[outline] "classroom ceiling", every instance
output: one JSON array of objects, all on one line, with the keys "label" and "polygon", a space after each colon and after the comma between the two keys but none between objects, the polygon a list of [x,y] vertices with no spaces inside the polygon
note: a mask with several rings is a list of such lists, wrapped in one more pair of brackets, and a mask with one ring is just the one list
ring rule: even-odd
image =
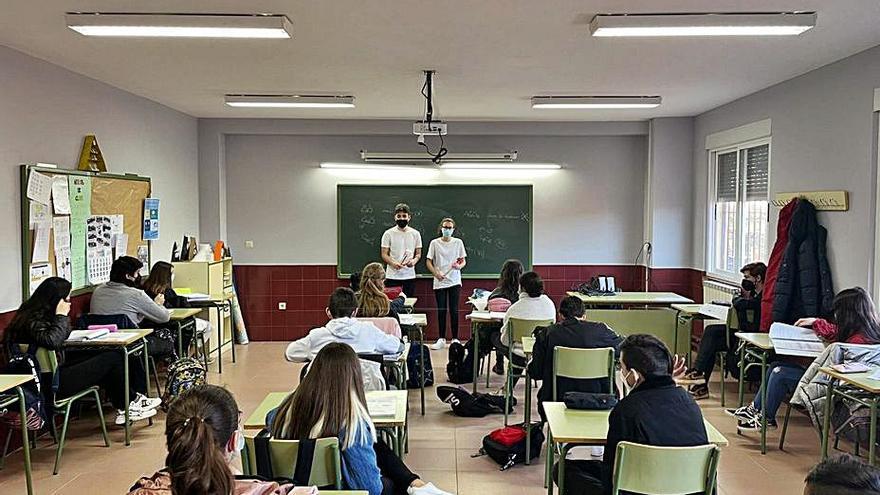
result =
[{"label": "classroom ceiling", "polygon": [[[198,117],[385,118],[417,119],[424,111],[421,69],[436,69],[436,106],[441,118],[452,120],[635,120],[655,117],[694,115],[879,44],[880,1],[876,0],[702,0],[448,0],[429,2],[394,0],[268,1],[179,0],[119,1],[5,0],[0,18],[0,43]],[[295,33],[290,40],[227,40],[87,38],[66,28],[63,15],[68,11],[192,13],[276,13],[289,15]],[[595,13],[643,12],[751,12],[753,11],[818,10],[818,26],[798,37],[657,39],[610,39],[589,37],[588,22]],[[226,107],[222,100],[225,93],[314,93],[319,92],[354,94],[356,109],[247,109]],[[662,95],[662,107],[644,110],[532,110],[530,96],[551,94],[582,95]]]}]

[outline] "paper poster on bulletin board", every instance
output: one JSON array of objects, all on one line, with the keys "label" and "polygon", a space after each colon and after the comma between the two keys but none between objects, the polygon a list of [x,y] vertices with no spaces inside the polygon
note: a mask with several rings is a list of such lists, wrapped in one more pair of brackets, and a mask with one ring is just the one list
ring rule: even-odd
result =
[{"label": "paper poster on bulletin board", "polygon": [[159,237],[159,204],[160,200],[156,198],[146,198],[144,201],[143,238],[145,240],[157,240]]}]

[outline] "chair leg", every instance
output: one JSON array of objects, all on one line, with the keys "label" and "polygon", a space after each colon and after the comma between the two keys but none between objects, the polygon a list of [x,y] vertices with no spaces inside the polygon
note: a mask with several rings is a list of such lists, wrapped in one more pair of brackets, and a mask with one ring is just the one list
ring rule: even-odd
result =
[{"label": "chair leg", "polygon": [[99,398],[99,394],[98,390],[94,390],[94,395],[96,396],[97,404],[97,409],[100,421],[102,432],[103,439],[106,447],[110,446],[109,436],[108,435],[105,418],[103,413],[103,409]]},{"label": "chair leg", "polygon": [[7,426],[7,434],[6,439],[4,444],[4,448],[2,453],[2,457],[0,457],[0,469],[3,469],[5,464],[5,458],[7,454],[11,439],[13,430],[13,428]]},{"label": "chair leg", "polygon": [[787,405],[786,412],[784,418],[783,426],[780,438],[779,446],[779,450],[784,450],[784,443],[791,412],[792,407],[790,401]]},{"label": "chair leg", "polygon": [[69,422],[72,403],[67,403],[65,410],[63,423],[61,435],[58,441],[58,445],[56,451],[56,456],[53,475],[57,475],[60,468],[60,462],[65,442]]},{"label": "chair leg", "polygon": [[161,395],[161,388],[158,374],[157,361],[151,357],[149,358],[152,370],[153,377],[155,381],[156,385],[157,395]]},{"label": "chair leg", "polygon": [[504,426],[508,426],[508,412],[510,408],[511,397],[513,393],[511,385],[512,379],[512,370],[508,362],[507,372],[505,376],[505,390],[504,394],[505,398],[504,421]]},{"label": "chair leg", "polygon": [[726,375],[725,360],[724,353],[719,353],[719,360],[721,368],[720,373],[720,400],[722,408],[726,407],[725,406],[725,373]]}]

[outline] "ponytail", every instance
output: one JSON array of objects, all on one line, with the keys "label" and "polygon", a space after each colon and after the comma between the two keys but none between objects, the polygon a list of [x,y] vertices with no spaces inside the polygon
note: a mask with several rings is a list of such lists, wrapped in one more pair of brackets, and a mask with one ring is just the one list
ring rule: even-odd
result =
[{"label": "ponytail", "polygon": [[166,433],[167,451],[166,466],[171,478],[171,492],[175,495],[231,495],[234,487],[234,477],[229,466],[225,448],[237,427],[238,410],[234,400],[228,390],[212,385],[201,385],[187,391],[172,404],[166,422]]}]

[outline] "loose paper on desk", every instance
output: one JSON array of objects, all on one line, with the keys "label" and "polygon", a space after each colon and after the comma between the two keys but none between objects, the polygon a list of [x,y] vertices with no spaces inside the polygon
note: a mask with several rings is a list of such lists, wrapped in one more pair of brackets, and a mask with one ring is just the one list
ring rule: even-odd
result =
[{"label": "loose paper on desk", "polygon": [[52,177],[35,171],[31,171],[28,178],[27,197],[32,200],[48,206],[52,190]]},{"label": "loose paper on desk", "polygon": [[51,231],[51,223],[42,223],[37,225],[34,235],[34,241],[32,257],[32,263],[48,262],[49,246],[49,238]]},{"label": "loose paper on desk", "polygon": [[70,220],[70,246],[72,273],[72,284],[75,289],[85,286],[87,281],[87,269],[85,257],[86,253],[86,220],[91,211],[91,177],[87,176],[71,175],[68,178],[71,213]]},{"label": "loose paper on desk", "polygon": [[70,217],[66,216],[55,216],[52,221],[54,232],[54,249],[57,251],[63,248],[70,248]]},{"label": "loose paper on desk", "polygon": [[41,283],[52,276],[52,267],[47,263],[43,263],[39,264],[30,265],[30,294],[33,294],[34,292]]},{"label": "loose paper on desk", "polygon": [[115,238],[114,253],[114,259],[117,259],[122,256],[125,256],[127,252],[128,238],[128,234],[116,234]]},{"label": "loose paper on desk", "polygon": [[55,214],[71,214],[68,180],[67,176],[54,176],[52,182],[52,199]]},{"label": "loose paper on desk", "polygon": [[38,224],[48,224],[51,220],[50,207],[47,205],[39,203],[35,201],[30,201],[29,206],[29,225],[31,229],[35,229]]}]

